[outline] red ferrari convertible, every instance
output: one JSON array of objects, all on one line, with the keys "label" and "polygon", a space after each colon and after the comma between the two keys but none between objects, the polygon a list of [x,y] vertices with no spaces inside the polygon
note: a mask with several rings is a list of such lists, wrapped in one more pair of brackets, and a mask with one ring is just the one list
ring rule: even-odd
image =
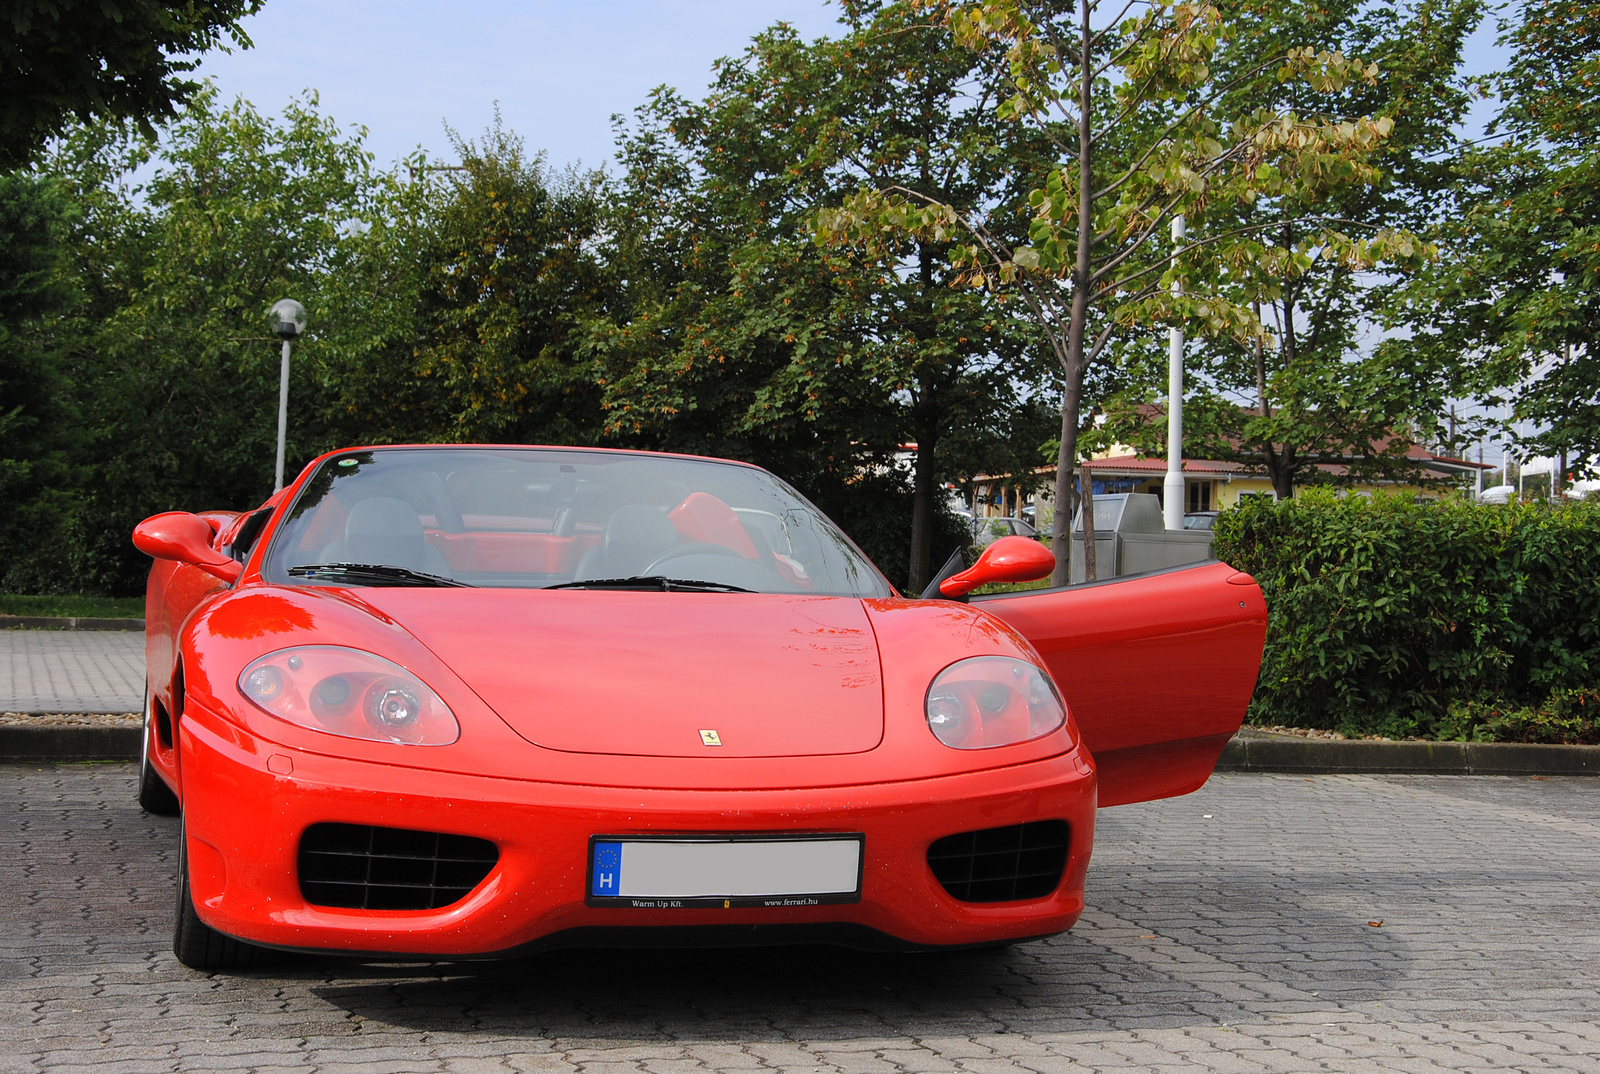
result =
[{"label": "red ferrari convertible", "polygon": [[681,456],[566,448],[398,446],[331,452],[253,513],[157,514],[135,529],[135,544],[156,559],[147,590],[148,695],[139,799],[145,809],[183,816],[174,951],[192,968],[244,966],[269,949],[433,958],[496,956],[554,946],[823,942],[892,947],[1005,944],[1064,931],[1080,915],[1097,807],[1186,793],[1201,786],[1240,721],[1258,672],[1267,611],[1253,579],[1218,563],[1083,586],[966,598],[978,584],[1044,577],[1054,560],[1040,544],[1019,536],[996,541],[973,568],[940,579],[921,600],[901,597],[850,540],[787,484],[753,465]]}]

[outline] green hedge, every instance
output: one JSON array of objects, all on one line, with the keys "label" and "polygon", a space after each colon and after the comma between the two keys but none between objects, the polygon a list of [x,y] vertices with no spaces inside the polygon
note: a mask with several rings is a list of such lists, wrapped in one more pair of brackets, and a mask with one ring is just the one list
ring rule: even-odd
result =
[{"label": "green hedge", "polygon": [[1349,734],[1541,741],[1592,741],[1598,727],[1592,691],[1600,684],[1600,508],[1594,504],[1485,506],[1456,499],[1418,503],[1404,496],[1343,497],[1314,489],[1289,502],[1253,500],[1218,516],[1213,547],[1218,557],[1258,579],[1271,614],[1262,670],[1250,711],[1250,722],[1329,728]]}]

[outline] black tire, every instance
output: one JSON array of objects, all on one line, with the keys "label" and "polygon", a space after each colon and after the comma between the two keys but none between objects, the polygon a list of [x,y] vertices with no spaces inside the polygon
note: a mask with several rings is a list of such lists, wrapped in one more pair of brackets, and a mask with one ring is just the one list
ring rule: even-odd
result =
[{"label": "black tire", "polygon": [[151,765],[149,757],[149,749],[153,704],[147,684],[145,692],[146,699],[142,735],[141,755],[137,801],[141,808],[151,814],[161,816],[176,816],[181,811],[178,797]]},{"label": "black tire", "polygon": [[190,886],[186,847],[186,826],[181,826],[178,866],[177,903],[173,939],[173,950],[180,964],[195,970],[210,971],[248,968],[261,965],[269,961],[274,952],[235,939],[213,929],[202,921],[194,907]]}]

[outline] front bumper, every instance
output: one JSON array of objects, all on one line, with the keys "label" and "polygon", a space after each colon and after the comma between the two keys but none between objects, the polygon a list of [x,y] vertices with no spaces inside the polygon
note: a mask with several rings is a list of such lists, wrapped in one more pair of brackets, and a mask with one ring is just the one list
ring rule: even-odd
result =
[{"label": "front bumper", "polygon": [[[223,933],[262,945],[368,954],[478,957],[564,944],[748,941],[879,938],[889,946],[992,944],[1067,930],[1080,915],[1096,806],[1094,772],[1075,754],[1002,768],[924,780],[807,790],[636,790],[462,775],[338,758],[280,747],[191,705],[182,724],[183,797],[193,898],[200,919]],[[866,838],[860,902],[810,907],[642,909],[585,905],[589,836],[701,832],[864,832]],[[497,844],[500,858],[485,880],[463,899],[439,910],[385,911],[332,908],[308,904],[300,892],[296,865],[300,833],[317,822],[338,822],[471,835]],[[926,864],[927,848],[938,838],[967,831],[1059,818],[1070,824],[1071,846],[1061,882],[1052,895],[1034,901],[984,904],[962,903],[947,895]]]}]

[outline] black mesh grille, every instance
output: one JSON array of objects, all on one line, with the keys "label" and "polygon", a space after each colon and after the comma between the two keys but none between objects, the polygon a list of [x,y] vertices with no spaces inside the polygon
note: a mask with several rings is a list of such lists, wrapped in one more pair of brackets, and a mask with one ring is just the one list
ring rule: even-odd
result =
[{"label": "black mesh grille", "polygon": [[495,844],[475,837],[337,823],[323,823],[310,826],[301,838],[298,860],[301,893],[308,902],[322,906],[388,910],[439,909],[462,898],[487,876],[499,857]]},{"label": "black mesh grille", "polygon": [[935,877],[952,897],[963,902],[981,903],[1043,898],[1054,892],[1061,880],[1069,849],[1069,827],[1064,821],[1054,820],[961,833],[940,839],[931,845],[926,858]]}]

